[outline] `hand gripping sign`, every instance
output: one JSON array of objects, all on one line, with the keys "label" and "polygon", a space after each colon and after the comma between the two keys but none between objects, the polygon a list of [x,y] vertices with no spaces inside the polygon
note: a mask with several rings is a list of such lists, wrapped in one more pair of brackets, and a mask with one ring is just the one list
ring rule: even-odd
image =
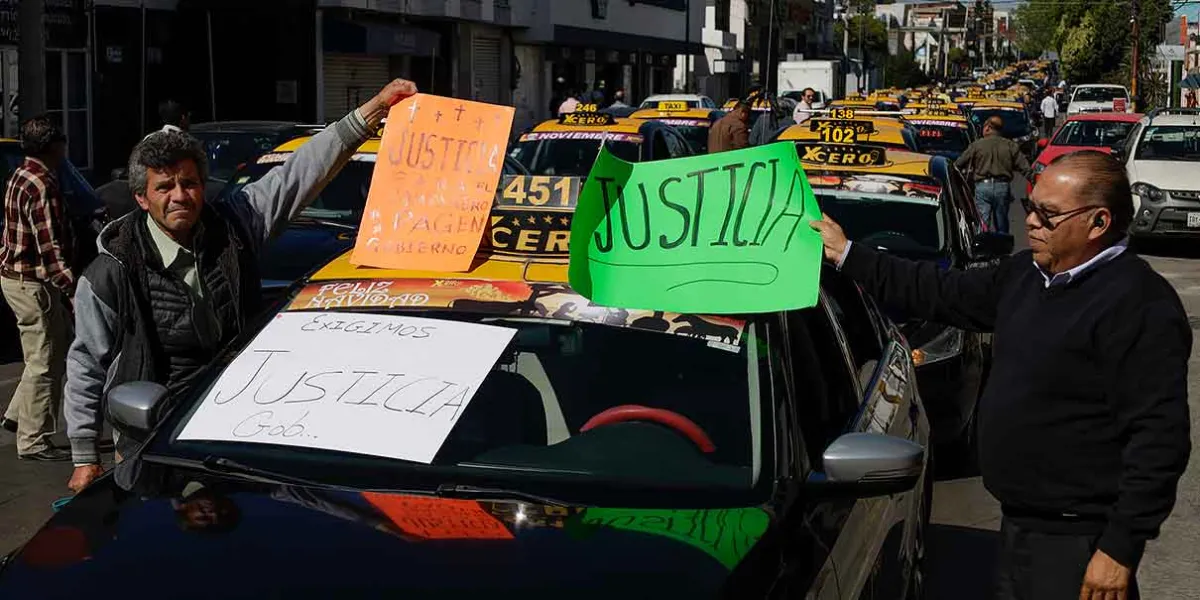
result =
[{"label": "hand gripping sign", "polygon": [[785,142],[715,154],[636,164],[625,162],[602,149],[581,191],[571,229],[569,279],[573,289],[599,305],[690,313],[724,314],[774,311],[814,306],[817,300],[822,244],[808,222],[820,218],[820,212],[793,145]]}]

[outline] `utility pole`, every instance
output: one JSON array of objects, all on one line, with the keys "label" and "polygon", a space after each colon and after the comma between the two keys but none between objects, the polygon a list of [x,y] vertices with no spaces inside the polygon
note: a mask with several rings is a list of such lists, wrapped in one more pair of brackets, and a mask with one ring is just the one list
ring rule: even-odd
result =
[{"label": "utility pole", "polygon": [[848,74],[852,64],[850,60],[848,52],[849,48],[849,22],[850,0],[844,0],[843,11],[842,15],[843,21],[843,55],[845,63],[845,71],[843,77]]},{"label": "utility pole", "polygon": [[1141,110],[1138,94],[1140,33],[1139,28],[1139,0],[1132,0],[1131,4],[1132,10],[1132,19],[1131,17],[1133,39],[1131,69],[1131,75],[1132,81],[1130,93],[1131,95],[1132,111],[1136,111]]},{"label": "utility pole", "polygon": [[19,120],[23,121],[46,112],[45,83],[45,65],[44,0],[20,0],[18,10],[19,41],[18,88]]},{"label": "utility pole", "polygon": [[860,69],[857,76],[857,84],[859,93],[865,93],[863,82],[863,78],[866,74],[866,68],[865,55],[863,47],[863,40],[865,33],[866,13],[860,9],[865,8],[860,5],[859,24],[858,47],[858,54]]},{"label": "utility pole", "polygon": [[764,71],[763,89],[773,97],[774,89],[773,83],[776,82],[772,60],[773,52],[775,49],[774,24],[776,13],[775,0],[771,0],[769,6],[768,29],[768,35],[766,59],[766,63],[763,67]]}]

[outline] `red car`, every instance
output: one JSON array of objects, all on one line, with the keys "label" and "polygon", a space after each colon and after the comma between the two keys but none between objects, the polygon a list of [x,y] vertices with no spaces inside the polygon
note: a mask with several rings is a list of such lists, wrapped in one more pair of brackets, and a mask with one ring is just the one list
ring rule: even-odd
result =
[{"label": "red car", "polygon": [[1064,154],[1080,150],[1093,150],[1111,153],[1112,148],[1122,145],[1126,137],[1143,115],[1136,113],[1110,112],[1077,114],[1069,117],[1054,133],[1050,138],[1043,138],[1038,141],[1039,153],[1033,165],[1034,181],[1027,183],[1027,193],[1031,192],[1033,185],[1042,171],[1056,158]]}]

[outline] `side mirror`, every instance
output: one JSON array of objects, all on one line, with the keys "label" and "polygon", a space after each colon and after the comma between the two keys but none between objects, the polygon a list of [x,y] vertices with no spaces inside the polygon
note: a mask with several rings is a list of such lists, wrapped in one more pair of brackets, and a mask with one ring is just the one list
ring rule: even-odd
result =
[{"label": "side mirror", "polygon": [[107,396],[107,413],[115,428],[123,433],[142,434],[150,431],[157,425],[166,406],[167,388],[159,384],[142,380],[119,385],[110,390]]},{"label": "side mirror", "polygon": [[1040,138],[1037,142],[1037,146],[1039,149],[1043,149],[1048,146],[1049,142],[1049,138]]},{"label": "side mirror", "polygon": [[1120,161],[1124,161],[1124,149],[1123,145],[1121,146],[1114,146],[1110,148],[1110,152],[1114,159]]},{"label": "side mirror", "polygon": [[905,492],[913,489],[925,469],[925,449],[920,445],[909,440],[878,433],[856,433],[842,434],[825,449],[823,456],[824,474],[814,476],[813,482],[820,486],[843,490],[858,498],[886,495]]},{"label": "side mirror", "polygon": [[976,258],[989,258],[1005,256],[1011,254],[1014,246],[1014,239],[1012,235],[991,231],[985,231],[975,235],[972,241],[972,246],[973,252]]}]

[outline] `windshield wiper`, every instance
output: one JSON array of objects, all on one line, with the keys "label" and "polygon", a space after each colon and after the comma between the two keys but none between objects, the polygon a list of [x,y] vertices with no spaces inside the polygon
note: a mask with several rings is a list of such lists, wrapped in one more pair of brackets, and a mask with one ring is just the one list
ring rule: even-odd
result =
[{"label": "windshield wiper", "polygon": [[319,482],[255,467],[238,462],[227,458],[208,455],[201,462],[204,468],[213,472],[245,477],[264,481],[270,483],[281,483],[313,487],[328,487]]},{"label": "windshield wiper", "polygon": [[557,499],[512,489],[496,488],[488,488],[465,485],[451,484],[441,484],[437,487],[436,495],[442,497],[476,499],[509,499],[522,500],[543,505],[565,507],[571,504]]}]

